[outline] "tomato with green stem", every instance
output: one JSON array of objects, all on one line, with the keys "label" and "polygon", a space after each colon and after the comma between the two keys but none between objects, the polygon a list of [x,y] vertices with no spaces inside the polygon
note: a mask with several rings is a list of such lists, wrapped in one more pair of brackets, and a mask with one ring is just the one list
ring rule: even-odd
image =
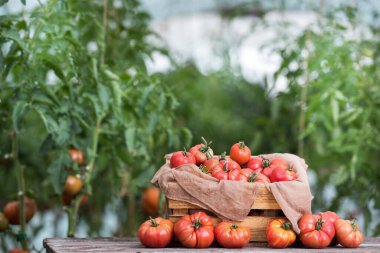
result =
[{"label": "tomato with green stem", "polygon": [[[335,212],[327,211],[325,212],[320,212],[316,215],[321,215],[323,220],[327,220],[333,223],[333,225],[335,221],[340,218]],[[330,244],[330,246],[334,246],[338,244],[336,236],[335,236]]]},{"label": "tomato with green stem", "polygon": [[230,157],[240,165],[246,164],[250,159],[251,155],[251,150],[247,147],[243,141],[239,141],[241,142],[236,143],[231,147],[230,152]]},{"label": "tomato with green stem", "polygon": [[290,246],[295,242],[296,238],[296,234],[292,228],[292,224],[287,219],[283,218],[279,218],[279,219],[272,220],[267,226],[266,231],[266,236],[268,243],[269,246],[273,248],[285,248]]},{"label": "tomato with green stem", "polygon": [[321,215],[304,214],[298,222],[298,224],[300,231],[300,239],[303,245],[310,248],[323,248],[328,247],[335,235],[335,230],[334,225],[331,221],[323,220]]},{"label": "tomato with green stem", "polygon": [[251,233],[249,228],[244,226],[239,225],[235,223],[229,222],[221,222],[216,226],[215,231],[215,238],[218,243],[222,246],[226,248],[242,248],[246,246],[249,242],[251,237]]},{"label": "tomato with green stem", "polygon": [[239,176],[240,166],[238,167],[233,166],[235,165],[231,165],[229,164],[234,162],[232,161],[225,160],[225,161],[222,166],[221,164],[214,166],[211,172],[211,175],[216,178],[220,180],[238,180]]},{"label": "tomato with green stem", "polygon": [[297,175],[295,171],[290,168],[284,169],[280,167],[275,167],[277,168],[274,168],[269,177],[271,182],[289,181],[293,181],[297,179]]},{"label": "tomato with green stem", "polygon": [[253,171],[253,170],[248,168],[244,168],[239,171],[239,175],[238,180],[241,181],[251,182],[258,183],[270,183],[270,180],[264,175],[258,172]]},{"label": "tomato with green stem", "polygon": [[246,167],[256,172],[262,172],[263,169],[269,166],[270,166],[270,161],[267,159],[263,157],[259,156],[255,156],[251,158],[246,165]]},{"label": "tomato with green stem", "polygon": [[355,219],[349,220],[348,220],[339,219],[335,220],[334,225],[336,232],[336,236],[338,243],[347,248],[357,248],[364,240],[363,234],[361,232],[358,224],[356,220]]},{"label": "tomato with green stem", "polygon": [[265,167],[263,167],[262,173],[268,177],[270,178],[271,175],[273,170],[276,168],[288,169],[289,168],[289,164],[288,163],[285,159],[281,158],[273,158],[269,160],[269,164],[267,159],[265,162]]},{"label": "tomato with green stem", "polygon": [[201,138],[203,142],[202,144],[198,144],[192,147],[189,151],[195,157],[196,163],[198,166],[205,162],[208,159],[212,158],[214,154],[212,149],[211,149],[210,145],[212,142],[213,141],[207,142],[203,137]]},{"label": "tomato with green stem", "polygon": [[178,151],[172,154],[170,161],[170,166],[171,168],[175,168],[182,165],[189,164],[196,164],[196,160],[193,154],[189,152],[186,151],[186,149],[183,151]]},{"label": "tomato with green stem", "polygon": [[138,237],[140,241],[144,246],[152,248],[162,248],[167,246],[171,241],[173,237],[173,230],[174,226],[172,221],[159,217],[154,219],[150,217],[148,220],[141,224],[138,230]]}]

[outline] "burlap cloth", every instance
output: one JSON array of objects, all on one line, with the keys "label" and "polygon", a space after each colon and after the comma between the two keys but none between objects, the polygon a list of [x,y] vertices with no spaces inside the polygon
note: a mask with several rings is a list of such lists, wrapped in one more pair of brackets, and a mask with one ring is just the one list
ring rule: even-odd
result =
[{"label": "burlap cloth", "polygon": [[[241,221],[248,215],[256,197],[258,184],[240,181],[229,181],[225,180],[219,181],[213,177],[200,171],[198,167],[194,165],[183,165],[175,169],[171,169],[169,165],[171,154],[166,156],[166,162],[156,173],[152,179],[151,182],[162,190],[166,197],[175,200],[185,201],[211,211],[217,215],[221,220],[232,220]],[[312,196],[309,185],[306,171],[307,165],[304,160],[297,156],[292,154],[284,154],[277,153],[273,154],[263,155],[267,159],[278,157],[285,159],[296,172],[299,179],[295,181],[268,183],[265,184],[268,190],[272,192],[275,198],[285,215],[291,222],[296,233],[299,233],[297,222],[302,215],[307,213],[311,213],[311,204]]]}]

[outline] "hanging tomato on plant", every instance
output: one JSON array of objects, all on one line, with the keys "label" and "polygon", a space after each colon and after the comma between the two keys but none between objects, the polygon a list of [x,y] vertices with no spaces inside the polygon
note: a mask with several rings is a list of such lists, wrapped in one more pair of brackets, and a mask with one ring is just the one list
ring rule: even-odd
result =
[{"label": "hanging tomato on plant", "polygon": [[172,154],[170,161],[170,166],[171,168],[175,168],[182,165],[187,164],[196,164],[196,160],[193,154],[185,150],[183,151],[178,151]]},{"label": "hanging tomato on plant", "polygon": [[193,214],[184,216],[176,223],[174,227],[174,231],[175,235],[182,245],[189,248],[205,248],[210,246],[214,239],[214,226],[212,221],[210,217],[206,213],[202,212],[198,212]]},{"label": "hanging tomato on plant", "polygon": [[315,215],[307,214],[303,216],[299,219],[298,224],[300,231],[300,239],[303,245],[310,248],[323,248],[328,247],[332,240],[335,235],[335,231],[334,224],[327,220],[323,220],[321,215]]},{"label": "hanging tomato on plant", "polygon": [[69,149],[68,151],[71,157],[72,162],[77,163],[80,165],[82,165],[84,161],[84,154],[81,150],[73,149]]},{"label": "hanging tomato on plant", "polygon": [[351,220],[349,220],[337,219],[334,223],[335,228],[336,232],[336,236],[338,243],[347,248],[357,248],[364,240],[364,238],[361,232],[358,224],[356,220],[355,219]]},{"label": "hanging tomato on plant", "polygon": [[174,226],[172,221],[160,217],[153,219],[150,216],[150,219],[141,224],[138,230],[138,237],[140,241],[144,246],[152,248],[162,248],[167,246],[171,241],[173,237],[173,230]]},{"label": "hanging tomato on plant", "polygon": [[268,245],[273,248],[285,248],[290,246],[295,242],[296,238],[296,234],[293,230],[292,228],[292,224],[288,220],[283,218],[279,218],[279,219],[272,220],[267,226],[266,232],[267,242],[268,240]]},{"label": "hanging tomato on plant", "polygon": [[74,196],[79,193],[83,186],[83,183],[80,177],[79,176],[69,175],[66,180],[64,188],[64,192],[69,195]]},{"label": "hanging tomato on plant", "polygon": [[246,146],[244,142],[240,141],[241,142],[236,143],[231,147],[230,152],[230,157],[240,165],[246,164],[250,159],[251,155],[251,150]]},{"label": "hanging tomato on plant", "polygon": [[212,158],[214,154],[212,148],[211,150],[210,144],[213,142],[207,142],[203,137],[201,138],[203,142],[204,143],[193,146],[189,151],[195,157],[196,163],[198,166],[205,162],[207,159],[211,159]]},{"label": "hanging tomato on plant", "polygon": [[[5,205],[3,212],[10,224],[15,225],[20,225],[19,213],[20,211],[19,201],[12,201]],[[37,210],[37,206],[35,200],[27,197],[25,197],[24,200],[25,206],[24,211],[25,219],[26,223],[30,221],[33,217]]]},{"label": "hanging tomato on plant", "polygon": [[228,222],[221,222],[216,226],[215,231],[215,237],[218,243],[222,246],[226,248],[242,248],[246,246],[249,242],[251,237],[251,233],[249,228],[234,223]]}]

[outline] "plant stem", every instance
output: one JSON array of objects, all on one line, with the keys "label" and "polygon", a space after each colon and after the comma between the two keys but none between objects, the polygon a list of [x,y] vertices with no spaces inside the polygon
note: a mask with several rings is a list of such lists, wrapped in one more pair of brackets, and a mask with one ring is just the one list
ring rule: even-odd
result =
[{"label": "plant stem", "polygon": [[[24,169],[22,165],[20,164],[18,156],[19,149],[18,146],[18,139],[17,135],[14,131],[12,134],[12,156],[17,174],[18,193],[19,209],[19,213],[20,227],[19,234],[25,235],[26,231],[25,209],[25,186]],[[24,235],[20,237],[20,242],[22,246],[23,250],[28,250],[28,244],[27,237],[26,239]]]}]

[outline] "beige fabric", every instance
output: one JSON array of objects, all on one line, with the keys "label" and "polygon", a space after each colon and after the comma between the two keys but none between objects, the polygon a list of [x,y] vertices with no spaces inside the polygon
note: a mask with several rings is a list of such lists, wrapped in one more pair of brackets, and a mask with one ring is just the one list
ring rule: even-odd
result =
[{"label": "beige fabric", "polygon": [[[172,170],[169,165],[171,154],[166,156],[166,162],[157,172],[151,181],[155,185],[161,188],[166,197],[176,200],[185,201],[211,211],[223,220],[242,220],[248,215],[255,200],[257,183],[253,183],[238,181],[219,181],[211,176],[203,173],[194,165],[184,165]],[[275,154],[262,155],[266,158],[271,159],[277,157],[287,160],[291,168],[296,171],[298,178],[296,181],[286,182],[279,182],[266,184],[266,186],[272,193],[286,216],[291,222],[296,232],[299,233],[297,222],[302,215],[306,213],[311,213],[311,203],[312,197],[309,185],[306,171],[307,165],[304,160],[295,155],[289,154]]]}]

